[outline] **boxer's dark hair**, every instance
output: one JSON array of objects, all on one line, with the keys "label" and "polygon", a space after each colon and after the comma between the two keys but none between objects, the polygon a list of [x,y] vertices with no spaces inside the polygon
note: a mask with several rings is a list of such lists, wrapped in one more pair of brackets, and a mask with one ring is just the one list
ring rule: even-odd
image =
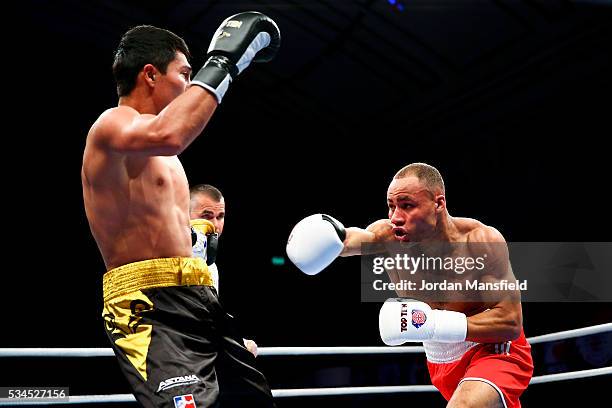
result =
[{"label": "boxer's dark hair", "polygon": [[395,174],[394,179],[399,179],[411,176],[415,176],[432,192],[439,190],[445,195],[445,188],[443,179],[439,171],[434,167],[425,163],[412,163],[402,168]]},{"label": "boxer's dark hair", "polygon": [[169,63],[176,57],[176,51],[182,52],[186,57],[190,58],[188,47],[182,38],[167,30],[148,25],[142,25],[131,28],[123,35],[114,54],[113,72],[117,86],[117,92],[120,97],[128,95],[135,87],[137,75],[146,64],[153,64],[161,73],[165,74]]},{"label": "boxer's dark hair", "polygon": [[203,194],[218,202],[222,200],[223,196],[220,190],[213,186],[208,184],[199,184],[190,188],[190,197],[193,198],[195,194]]}]

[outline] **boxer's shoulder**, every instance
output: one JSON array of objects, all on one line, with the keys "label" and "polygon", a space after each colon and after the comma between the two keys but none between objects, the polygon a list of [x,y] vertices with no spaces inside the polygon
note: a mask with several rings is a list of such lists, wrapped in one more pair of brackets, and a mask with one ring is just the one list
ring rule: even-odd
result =
[{"label": "boxer's shoulder", "polygon": [[503,235],[495,228],[485,224],[475,219],[467,218],[453,217],[453,221],[459,232],[465,237],[465,242],[472,243],[492,243],[505,242]]},{"label": "boxer's shoulder", "polygon": [[133,120],[134,116],[138,115],[138,112],[132,108],[127,106],[118,106],[105,110],[92,125],[87,135],[88,142],[93,143],[95,145],[111,136],[115,133],[117,133],[120,126],[127,121]]},{"label": "boxer's shoulder", "polygon": [[122,105],[108,109],[102,113],[92,127],[92,131],[98,134],[105,134],[112,133],[122,126],[129,122],[133,121],[135,117],[139,116],[141,114],[135,109],[126,105]]},{"label": "boxer's shoulder", "polygon": [[[475,257],[486,256],[489,267],[487,270],[489,274],[506,276],[507,271],[508,248],[507,244],[502,234],[496,228],[482,224],[482,226],[475,228],[468,234],[467,245],[468,251]],[[497,270],[495,266],[501,267]]]},{"label": "boxer's shoulder", "polygon": [[481,225],[473,229],[468,233],[467,237],[467,241],[473,243],[502,243],[506,241],[503,236],[496,228],[487,225],[481,224]]}]

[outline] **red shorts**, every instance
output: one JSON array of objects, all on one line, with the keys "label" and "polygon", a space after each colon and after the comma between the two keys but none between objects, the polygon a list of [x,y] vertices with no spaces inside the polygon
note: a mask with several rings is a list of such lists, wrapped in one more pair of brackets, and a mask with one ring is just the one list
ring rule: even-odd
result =
[{"label": "red shorts", "polygon": [[520,408],[519,397],[527,387],[532,376],[533,370],[533,362],[531,354],[531,347],[527,341],[522,330],[520,337],[514,341],[496,344],[478,344],[470,348],[455,361],[439,363],[428,361],[427,364],[432,383],[442,394],[445,399],[449,400],[458,386],[461,382],[471,380],[484,382],[495,388],[502,398],[505,408]]}]

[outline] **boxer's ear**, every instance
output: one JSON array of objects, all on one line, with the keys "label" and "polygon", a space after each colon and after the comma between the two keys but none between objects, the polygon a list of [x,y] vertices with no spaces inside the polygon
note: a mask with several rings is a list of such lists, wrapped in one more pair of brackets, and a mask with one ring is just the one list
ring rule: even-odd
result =
[{"label": "boxer's ear", "polygon": [[446,203],[445,196],[441,194],[434,196],[435,207],[435,211],[438,212],[440,212],[444,210],[446,207]]},{"label": "boxer's ear", "polygon": [[150,86],[153,86],[156,78],[157,70],[154,65],[150,64],[146,64],[143,68],[143,72],[145,80]]}]

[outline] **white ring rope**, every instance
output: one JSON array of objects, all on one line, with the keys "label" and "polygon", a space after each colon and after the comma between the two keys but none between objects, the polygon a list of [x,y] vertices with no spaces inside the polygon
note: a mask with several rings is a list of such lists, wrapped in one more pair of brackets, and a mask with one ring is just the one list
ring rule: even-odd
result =
[{"label": "white ring rope", "polygon": [[577,329],[542,335],[529,338],[528,340],[530,344],[536,344],[546,342],[561,340],[571,338],[584,336],[601,333],[603,332],[612,331],[612,322],[603,324],[585,327]]},{"label": "white ring rope", "polygon": [[[409,385],[405,386],[377,386],[355,387],[316,388],[294,389],[283,389],[271,390],[274,398],[293,397],[330,396],[338,396],[372,394],[383,394],[417,392],[430,392],[437,391],[433,385]],[[90,403],[127,403],[136,401],[135,397],[130,394],[116,394],[112,395],[94,395],[70,396],[68,402],[64,401],[50,402],[28,402],[27,405],[83,404]],[[536,384],[606,375],[612,374],[612,367],[600,368],[554,374],[544,375],[532,378],[530,384]],[[26,403],[13,400],[9,401],[3,398],[0,402],[0,406],[26,405]]]},{"label": "white ring rope", "polygon": [[[287,389],[273,390],[273,396],[278,398],[283,397],[327,396],[334,395],[349,395],[395,393],[418,392],[427,392],[438,391],[433,385],[408,385],[406,386],[391,386],[347,387],[295,389]],[[555,374],[544,375],[532,378],[529,384],[538,384],[566,380],[584,378],[608,374],[612,374],[612,367],[599,368],[570,372]]]},{"label": "white ring rope", "polygon": [[342,396],[351,395],[405,393],[406,392],[433,392],[438,390],[432,385],[408,385],[406,386],[374,386],[352,387],[315,388],[295,389],[281,389],[272,391],[274,398],[293,397],[322,396]]},{"label": "white ring rope", "polygon": [[112,348],[0,348],[0,357],[107,357],[114,356]]},{"label": "white ring rope", "polygon": [[258,356],[290,356],[313,355],[339,355],[376,354],[393,354],[416,353],[424,352],[424,348],[421,346],[399,347],[387,347],[383,346],[381,347],[262,347],[258,349]]},{"label": "white ring rope", "polygon": [[607,375],[612,374],[612,367],[604,367],[600,368],[577,371],[561,373],[551,374],[534,377],[531,379],[530,384],[536,384],[553,382],[565,380],[585,378],[602,375]]},{"label": "white ring rope", "polygon": [[37,405],[48,405],[71,404],[81,404],[104,403],[125,403],[136,402],[136,398],[131,394],[112,394],[110,395],[93,395],[69,396],[68,400],[48,401],[44,402],[40,401],[36,402],[31,400],[27,401],[9,400],[4,398],[0,400],[0,406]]},{"label": "white ring rope", "polygon": [[[264,356],[284,356],[317,355],[394,354],[413,353],[423,352],[423,347],[418,346],[402,347],[260,347],[258,355]],[[104,357],[115,356],[111,348],[0,348],[0,358],[5,357]],[[612,331],[612,322],[598,325],[527,338],[530,344],[561,340]]]}]

